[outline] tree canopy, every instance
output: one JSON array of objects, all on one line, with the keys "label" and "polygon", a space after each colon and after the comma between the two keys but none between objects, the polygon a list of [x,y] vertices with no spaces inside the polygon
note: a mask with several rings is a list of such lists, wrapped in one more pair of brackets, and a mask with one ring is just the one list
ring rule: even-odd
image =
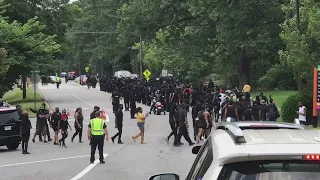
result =
[{"label": "tree canopy", "polygon": [[[71,3],[67,0],[53,1],[49,0],[21,1],[2,0],[0,5],[1,11],[1,47],[7,51],[7,56],[0,56],[1,69],[0,74],[5,74],[1,84],[2,94],[10,88],[19,75],[27,74],[31,69],[38,68],[49,73],[59,72],[59,67],[64,71],[76,70],[78,74],[83,74],[85,67],[89,67],[92,74],[111,75],[118,70],[128,70],[139,75],[139,60],[142,59],[143,69],[149,69],[154,77],[159,76],[164,68],[176,76],[185,78],[192,82],[198,82],[208,76],[214,74],[227,85],[234,86],[241,86],[247,81],[255,87],[267,89],[303,89],[312,87],[312,68],[319,64],[320,15],[319,2],[314,0],[301,0],[298,7],[295,0],[229,0],[225,1],[211,0],[199,0],[177,1],[168,0],[156,1],[132,0],[79,0]],[[297,10],[300,11],[297,19]]]}]

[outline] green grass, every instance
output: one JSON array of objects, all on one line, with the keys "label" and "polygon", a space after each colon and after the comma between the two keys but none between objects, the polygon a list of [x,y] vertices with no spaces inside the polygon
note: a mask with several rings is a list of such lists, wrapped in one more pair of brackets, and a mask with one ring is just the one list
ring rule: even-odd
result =
[{"label": "green grass", "polygon": [[[34,94],[32,90],[32,87],[28,87],[26,95],[27,95],[26,99],[23,99],[22,96],[22,91],[20,88],[16,88],[11,91],[8,92],[4,95],[3,100],[10,104],[10,105],[15,106],[18,104],[20,104],[24,110],[28,112],[30,118],[31,116],[31,118],[35,117],[35,114],[31,112],[29,108],[34,108]],[[39,92],[37,92],[36,95],[36,108],[38,109],[44,101],[43,100]]]},{"label": "green grass", "polygon": [[[282,105],[289,96],[294,94],[298,92],[296,91],[262,91],[265,97],[266,96],[269,100],[269,96],[271,95],[275,103],[279,110],[280,112],[281,110]],[[260,92],[253,92],[252,91],[251,96],[254,98],[260,94]],[[278,121],[282,121],[282,119],[281,115],[279,119],[278,117]]]}]

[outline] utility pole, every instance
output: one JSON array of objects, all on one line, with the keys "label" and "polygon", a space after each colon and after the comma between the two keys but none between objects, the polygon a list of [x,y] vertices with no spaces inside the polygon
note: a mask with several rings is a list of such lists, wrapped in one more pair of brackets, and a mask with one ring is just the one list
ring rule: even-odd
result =
[{"label": "utility pole", "polygon": [[62,59],[60,59],[60,76],[62,72]]},{"label": "utility pole", "polygon": [[140,77],[142,77],[142,36],[140,32],[140,57],[139,61],[140,67]]},{"label": "utility pole", "polygon": [[297,25],[297,29],[300,33],[300,4],[299,0],[296,0],[296,17]]}]

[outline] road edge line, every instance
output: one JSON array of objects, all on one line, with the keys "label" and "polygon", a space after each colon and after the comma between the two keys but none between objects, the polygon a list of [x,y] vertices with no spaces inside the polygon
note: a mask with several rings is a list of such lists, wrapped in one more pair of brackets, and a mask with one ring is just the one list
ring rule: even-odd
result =
[{"label": "road edge line", "polygon": [[45,102],[50,106],[48,107],[52,109],[50,110],[54,110],[54,108],[52,104],[50,103],[48,98],[42,90],[41,91],[39,87],[39,93],[44,102]]}]

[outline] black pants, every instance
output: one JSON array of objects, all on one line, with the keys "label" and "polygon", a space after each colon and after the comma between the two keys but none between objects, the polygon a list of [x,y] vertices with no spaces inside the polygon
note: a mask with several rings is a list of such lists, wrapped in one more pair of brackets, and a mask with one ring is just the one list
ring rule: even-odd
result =
[{"label": "black pants", "polygon": [[22,149],[23,151],[27,152],[29,139],[30,139],[30,133],[28,134],[27,132],[26,134],[22,134],[21,137],[22,137],[22,141],[21,146],[22,144]]},{"label": "black pants", "polygon": [[65,145],[65,140],[68,136],[68,131],[66,130],[61,130],[61,133],[62,137],[59,141],[64,145]]},{"label": "black pants", "polygon": [[117,136],[118,138],[118,142],[121,142],[122,131],[123,125],[119,125],[121,126],[117,126],[118,132],[118,133],[113,136],[114,140]]},{"label": "black pants", "polygon": [[91,153],[90,162],[94,162],[95,160],[95,155],[96,149],[98,146],[99,154],[99,160],[102,161],[104,160],[103,153],[104,140],[104,136],[103,135],[101,136],[92,136],[91,139],[90,143],[91,147]]},{"label": "black pants", "polygon": [[118,104],[113,104],[113,113],[116,113],[119,108],[119,104],[117,103]]},{"label": "black pants", "polygon": [[186,127],[182,126],[183,127],[178,127],[178,132],[176,140],[174,144],[177,145],[181,142],[181,138],[183,135],[185,139],[190,145],[192,142],[189,136],[188,131]]},{"label": "black pants", "polygon": [[134,118],[134,116],[136,112],[136,107],[135,102],[131,102],[130,105],[130,110],[131,118]]},{"label": "black pants", "polygon": [[196,120],[195,119],[197,118],[193,118],[193,125],[194,135],[194,139],[195,141],[198,133],[198,128]]},{"label": "black pants", "polygon": [[176,124],[173,120],[169,120],[169,123],[172,131],[167,138],[170,139],[173,135],[174,137],[174,143],[176,141],[177,135],[177,129]]},{"label": "black pants", "polygon": [[73,141],[75,137],[79,134],[79,142],[83,141],[82,140],[82,134],[83,128],[83,124],[81,124],[81,128],[77,127],[75,127],[76,132],[74,134],[72,137],[72,141]]},{"label": "black pants", "polygon": [[128,111],[129,109],[129,101],[124,100],[126,101],[124,101],[125,110]]}]

